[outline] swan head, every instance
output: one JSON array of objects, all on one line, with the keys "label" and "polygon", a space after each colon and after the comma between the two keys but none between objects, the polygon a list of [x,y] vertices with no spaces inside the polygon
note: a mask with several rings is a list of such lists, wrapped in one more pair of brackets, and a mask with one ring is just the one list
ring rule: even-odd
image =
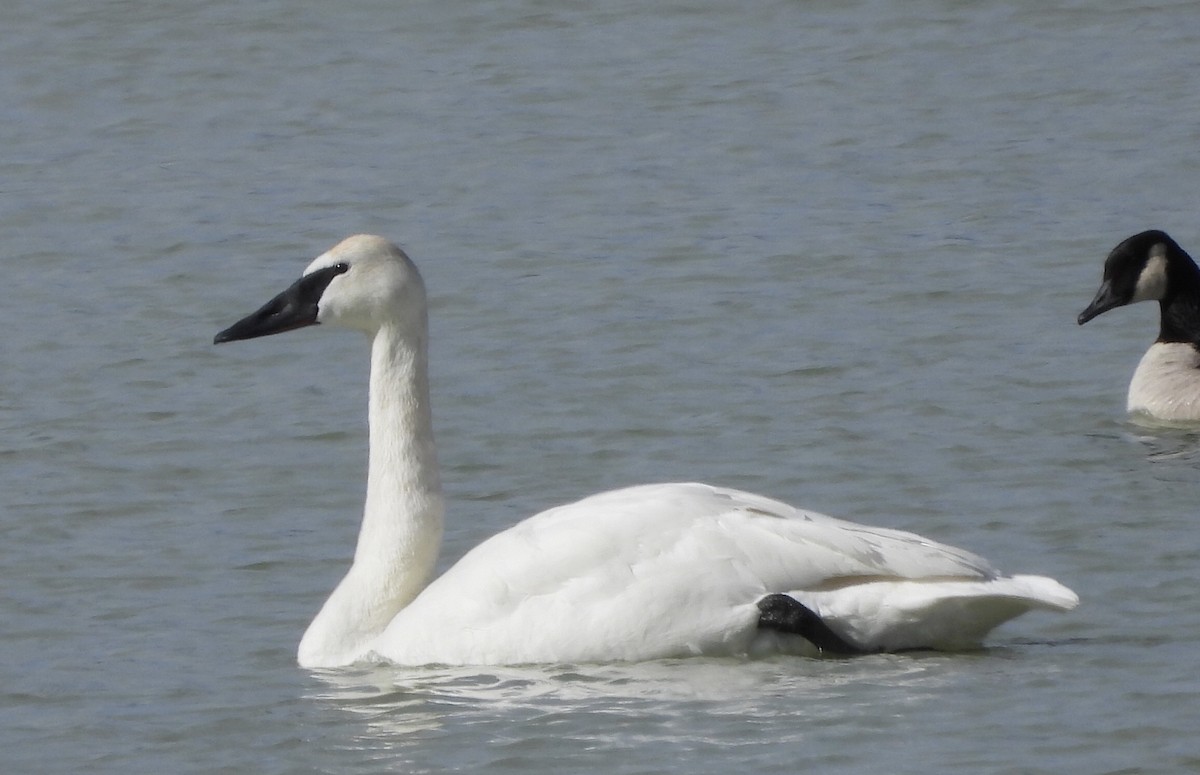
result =
[{"label": "swan head", "polygon": [[214,344],[270,335],[318,324],[327,323],[364,331],[372,335],[386,326],[395,325],[418,330],[425,325],[426,311],[424,286],[416,267],[401,249],[383,237],[368,235],[356,235],[346,239],[312,261],[299,279],[257,310],[216,335]]},{"label": "swan head", "polygon": [[1195,265],[1172,238],[1161,230],[1149,230],[1129,237],[1115,247],[1105,261],[1102,283],[1093,300],[1077,317],[1080,325],[1109,310],[1132,303],[1151,300],[1164,301],[1172,291],[1172,278],[1182,271],[1195,270]]}]

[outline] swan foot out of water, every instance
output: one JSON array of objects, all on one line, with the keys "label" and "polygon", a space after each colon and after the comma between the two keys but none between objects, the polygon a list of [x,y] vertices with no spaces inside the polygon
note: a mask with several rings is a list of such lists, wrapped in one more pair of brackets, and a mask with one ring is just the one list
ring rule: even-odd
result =
[{"label": "swan foot out of water", "polygon": [[1172,423],[1200,423],[1200,271],[1192,258],[1164,231],[1150,230],[1129,237],[1114,248],[1105,261],[1102,283],[1093,300],[1078,316],[1078,323],[1082,325],[1111,309],[1142,301],[1157,301],[1160,309],[1160,325],[1158,337],[1141,359],[1130,382],[1127,398],[1127,413]]},{"label": "swan foot out of water", "polygon": [[1074,593],[1051,578],[1002,575],[979,556],[901,531],[850,523],[746,492],[693,483],[652,484],[605,492],[533,516],[485,541],[431,582],[442,534],[443,503],[433,436],[428,384],[426,295],[418,270],[399,248],[379,236],[350,237],[313,261],[293,286],[215,337],[216,343],[250,339],[326,322],[362,331],[370,338],[369,455],[366,502],[353,563],[309,626],[299,646],[298,661],[305,667],[335,667],[373,658],[411,666],[633,661],[694,655],[731,656],[824,652],[847,654],[920,648],[947,649],[976,646],[992,628],[1030,609],[1068,611],[1079,602]]}]

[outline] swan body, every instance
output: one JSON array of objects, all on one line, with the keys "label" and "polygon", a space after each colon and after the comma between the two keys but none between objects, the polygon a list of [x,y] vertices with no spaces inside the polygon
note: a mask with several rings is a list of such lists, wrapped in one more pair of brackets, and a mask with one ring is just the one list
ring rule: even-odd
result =
[{"label": "swan body", "polygon": [[1130,382],[1127,399],[1127,412],[1169,422],[1200,422],[1200,271],[1191,257],[1163,231],[1150,230],[1129,237],[1114,248],[1106,259],[1102,283],[1094,299],[1078,318],[1080,325],[1111,309],[1140,301],[1158,301],[1160,309],[1159,336],[1142,357]]},{"label": "swan body", "polygon": [[479,544],[437,579],[430,580],[441,539],[443,508],[428,396],[425,292],[419,274],[404,252],[381,237],[351,236],[312,262],[296,284],[216,337],[216,343],[262,336],[317,323],[340,324],[365,331],[371,339],[369,472],[364,517],[352,566],[305,632],[297,656],[302,667],[336,667],[374,658],[405,665],[632,661],[678,656],[853,653],[920,648],[955,649],[977,646],[992,628],[1030,609],[1069,610],[1079,602],[1075,594],[1051,578],[1001,575],[983,558],[906,532],[858,525],[745,492],[694,483],[649,484],[606,492],[535,515]]},{"label": "swan body", "polygon": [[1031,607],[1071,608],[1076,596],[1051,579],[1031,577],[1002,578],[983,558],[900,531],[864,527],[745,492],[694,483],[669,483],[637,486],[603,493],[540,513],[485,541],[465,556],[395,617],[373,648],[382,657],[402,664],[455,663],[628,661],[695,655],[740,655],[778,652],[814,653],[807,641],[759,628],[757,601],[771,592],[784,592],[806,606],[857,648],[866,651],[974,646],[991,628]]}]

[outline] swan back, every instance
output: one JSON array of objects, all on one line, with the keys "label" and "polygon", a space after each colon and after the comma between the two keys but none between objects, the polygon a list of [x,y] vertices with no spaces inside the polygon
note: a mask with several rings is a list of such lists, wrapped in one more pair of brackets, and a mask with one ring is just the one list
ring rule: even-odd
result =
[{"label": "swan back", "polygon": [[996,624],[1033,607],[1068,609],[1078,601],[1071,592],[1047,579],[1044,587],[1018,586],[977,555],[903,531],[858,525],[754,494],[696,483],[666,483],[635,486],[599,494],[537,514],[475,547],[396,616],[372,648],[377,655],[400,664],[644,660],[693,654],[728,655],[789,651],[797,645],[758,628],[758,600],[772,591],[784,591],[816,612],[866,650],[976,644]]}]

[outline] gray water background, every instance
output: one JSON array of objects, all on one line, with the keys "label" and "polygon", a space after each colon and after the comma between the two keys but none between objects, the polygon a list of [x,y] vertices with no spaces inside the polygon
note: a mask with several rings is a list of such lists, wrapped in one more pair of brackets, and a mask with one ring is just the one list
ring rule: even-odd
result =
[{"label": "gray water background", "polygon": [[[617,773],[1156,773],[1200,770],[1200,602],[1194,582],[1200,554],[1200,436],[1187,429],[1146,428],[1123,418],[1124,388],[1157,320],[1150,304],[1114,312],[1080,329],[1073,318],[1094,293],[1105,252],[1130,233],[1155,226],[1200,249],[1200,7],[1193,3],[987,2],[417,2],[13,0],[0,23],[0,255],[4,272],[0,324],[0,765],[6,773],[594,772]],[[1006,570],[1051,574],[1079,591],[1084,604],[1069,616],[1031,615],[1004,626],[980,653],[469,670],[305,672],[293,664],[298,637],[350,559],[364,486],[366,345],[358,335],[319,329],[214,349],[211,336],[291,282],[311,257],[358,230],[399,240],[421,266],[431,293],[435,414],[449,508],[444,562],[527,514],[601,489],[645,481],[697,479],[746,488],[847,518],[915,531],[983,553]]]}]

